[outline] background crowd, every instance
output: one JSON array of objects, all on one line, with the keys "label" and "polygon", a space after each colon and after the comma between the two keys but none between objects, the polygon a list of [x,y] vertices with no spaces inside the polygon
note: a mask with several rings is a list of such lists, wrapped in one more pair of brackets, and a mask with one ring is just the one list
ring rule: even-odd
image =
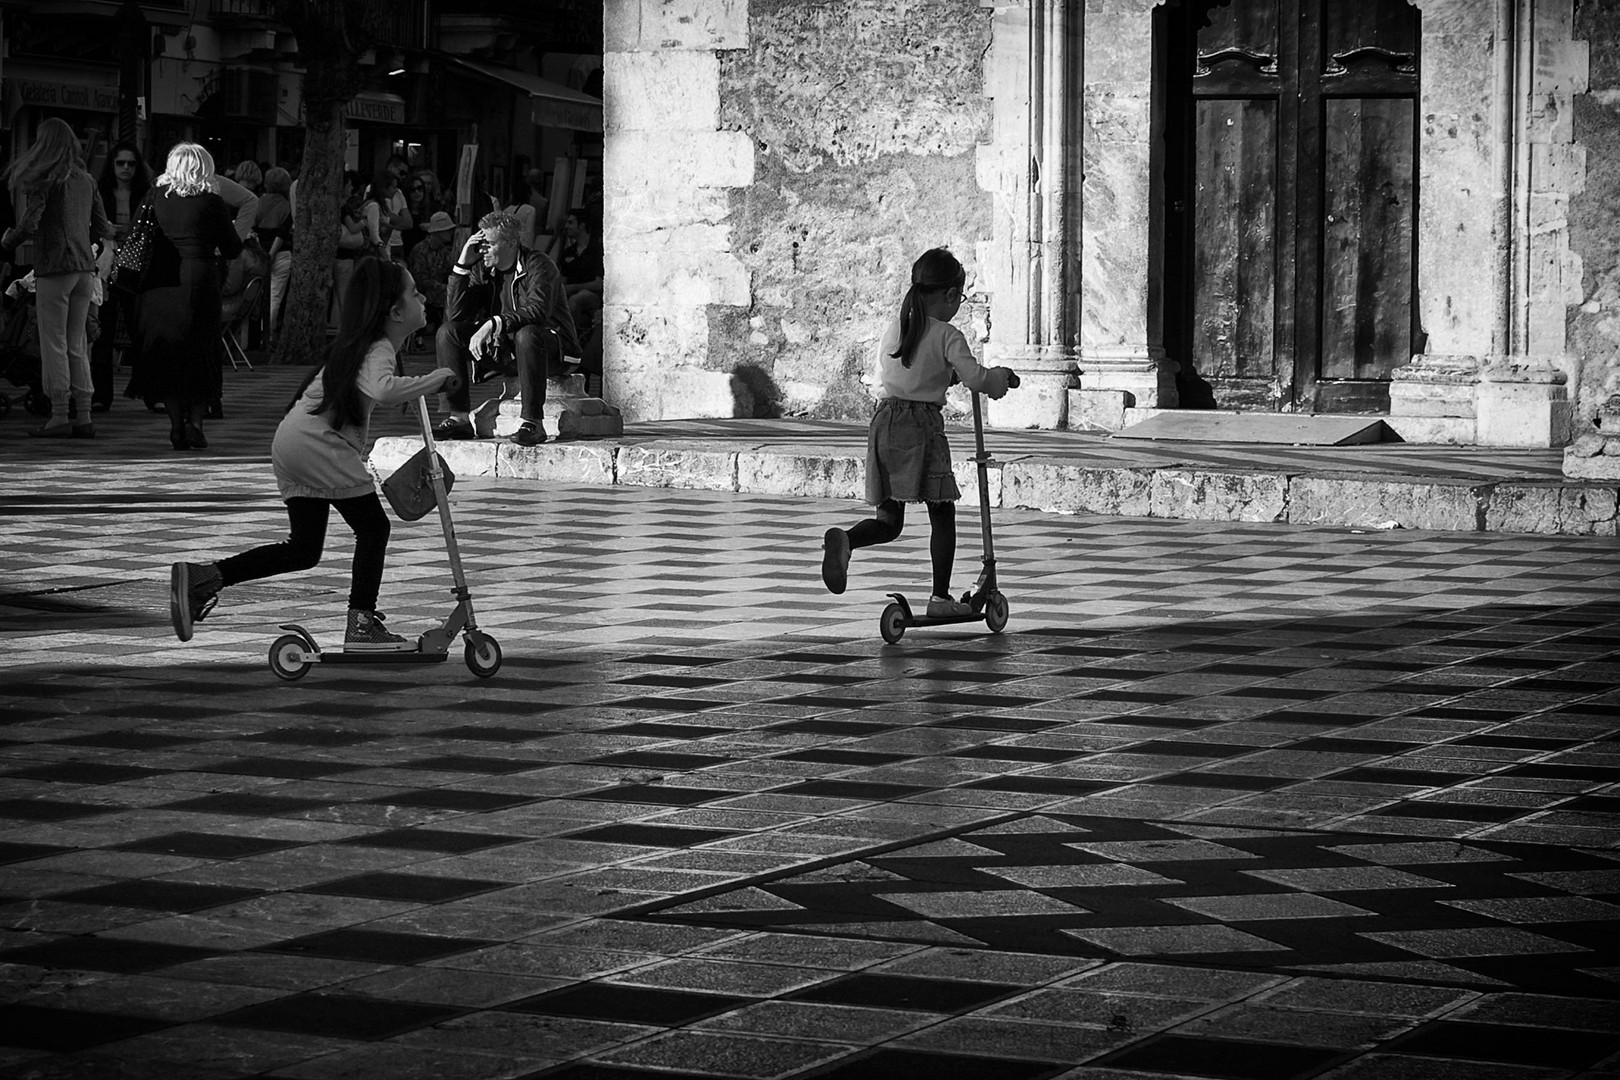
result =
[{"label": "background crowd", "polygon": [[[37,334],[37,369],[8,363],[6,377],[30,388],[25,402],[44,421],[28,434],[38,437],[94,438],[93,414],[112,409],[121,359],[130,372],[122,394],[167,417],[174,450],[206,449],[205,421],[223,418],[224,331],[232,327],[268,350],[285,320],[297,236],[297,171],[251,160],[222,166],[198,143],[179,142],[155,170],[135,144],[122,140],[106,148],[87,147],[65,121],[53,118],[42,122],[33,143],[3,171],[11,225],[0,237],[0,288],[6,295],[7,327],[28,324],[9,352],[30,354]],[[481,196],[479,205],[462,208],[436,174],[396,154],[370,177],[351,170],[344,173],[334,256],[329,265],[327,332],[335,333],[342,320],[341,301],[359,260],[370,256],[407,266],[425,298],[428,324],[407,343],[405,352],[430,350],[444,313],[458,250],[490,211],[508,213],[517,223],[517,247],[554,267],[560,275],[584,371],[600,373],[602,270],[599,197],[569,211],[553,234],[544,176],[537,168],[519,179],[505,200]]]}]

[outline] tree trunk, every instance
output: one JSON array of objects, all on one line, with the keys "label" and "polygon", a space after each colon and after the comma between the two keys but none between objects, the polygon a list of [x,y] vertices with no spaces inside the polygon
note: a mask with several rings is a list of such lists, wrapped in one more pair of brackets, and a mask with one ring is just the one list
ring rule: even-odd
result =
[{"label": "tree trunk", "polygon": [[306,98],[306,131],[294,226],[295,248],[280,332],[271,359],[276,364],[309,364],[318,362],[327,342],[328,306],[332,292],[332,267],[339,230],[339,209],[342,196],[345,137],[343,102],[334,100],[317,116]]}]

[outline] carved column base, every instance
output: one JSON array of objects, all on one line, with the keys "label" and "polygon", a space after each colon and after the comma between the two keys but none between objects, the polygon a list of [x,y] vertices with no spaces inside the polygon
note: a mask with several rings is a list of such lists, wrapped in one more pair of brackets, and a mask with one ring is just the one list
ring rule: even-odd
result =
[{"label": "carved column base", "polygon": [[997,402],[986,399],[986,421],[991,427],[1010,428],[1059,429],[1065,426],[1068,391],[1074,380],[1075,364],[1072,351],[1063,346],[997,345],[993,342],[986,345],[984,351],[985,366],[1008,366],[1020,375],[1021,385]]},{"label": "carved column base", "polygon": [[1174,378],[1180,366],[1156,346],[1138,347],[1084,348],[1079,357],[1080,383],[1078,391],[1071,395],[1071,428],[1115,431],[1124,424],[1125,410],[1133,408],[1177,408],[1179,401]]},{"label": "carved column base", "polygon": [[1472,444],[1476,441],[1477,389],[1481,359],[1472,355],[1418,354],[1413,356],[1410,363],[1396,368],[1391,373],[1390,396],[1390,425],[1404,441],[1428,444]]},{"label": "carved column base", "polygon": [[1553,448],[1565,446],[1571,441],[1573,407],[1566,390],[1567,375],[1551,358],[1534,356],[1502,356],[1493,358],[1481,370],[1477,393],[1477,441],[1482,445],[1513,447]]}]

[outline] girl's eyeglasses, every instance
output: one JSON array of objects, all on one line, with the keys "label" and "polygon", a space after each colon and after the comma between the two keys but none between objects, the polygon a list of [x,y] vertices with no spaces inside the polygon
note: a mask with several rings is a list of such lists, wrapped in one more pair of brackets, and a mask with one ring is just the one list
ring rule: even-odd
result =
[{"label": "girl's eyeglasses", "polygon": [[117,160],[113,162],[115,167],[124,168],[135,168],[138,162],[131,160]]}]

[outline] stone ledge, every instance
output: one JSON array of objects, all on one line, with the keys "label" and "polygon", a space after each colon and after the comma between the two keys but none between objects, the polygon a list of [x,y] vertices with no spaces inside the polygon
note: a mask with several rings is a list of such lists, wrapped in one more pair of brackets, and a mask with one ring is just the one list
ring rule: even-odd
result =
[{"label": "stone ledge", "polygon": [[[1056,514],[1152,517],[1180,520],[1278,522],[1303,525],[1607,536],[1620,535],[1620,483],[1496,480],[1353,473],[1207,469],[1181,465],[1158,467],[1100,467],[1029,457],[991,463],[987,475],[990,506]],[[727,445],[726,440],[564,440],[526,449],[501,440],[440,442],[440,450],[458,477],[490,477],[575,484],[645,486],[855,500],[864,498],[864,460],[846,447]],[[371,453],[372,470],[381,479],[421,448],[415,438],[393,437],[378,439]],[[976,466],[969,455],[960,455],[952,466],[966,504],[978,502]]]}]

